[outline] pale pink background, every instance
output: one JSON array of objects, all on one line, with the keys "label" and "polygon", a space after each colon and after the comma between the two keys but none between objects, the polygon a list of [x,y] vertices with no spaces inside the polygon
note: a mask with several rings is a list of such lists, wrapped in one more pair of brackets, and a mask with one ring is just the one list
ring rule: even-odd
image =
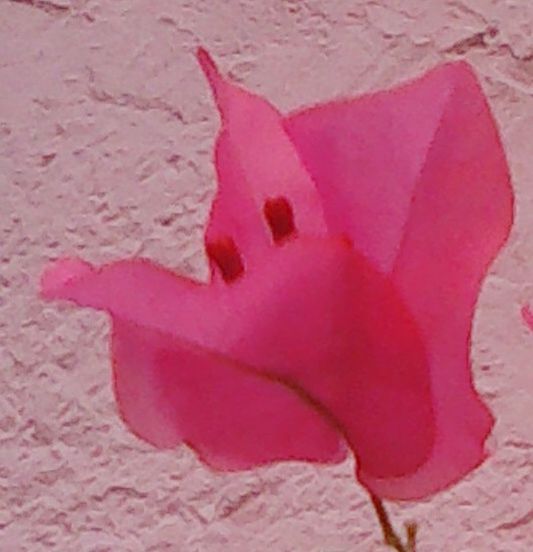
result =
[{"label": "pale pink background", "polygon": [[517,220],[510,242],[492,268],[484,286],[475,322],[473,357],[476,384],[498,418],[490,460],[461,484],[425,502],[392,508],[395,523],[414,517],[421,522],[419,552],[533,551],[533,339],[519,319],[519,305],[533,295],[533,3],[528,0],[283,1],[279,0],[119,0],[2,0],[0,10],[0,551],[21,551],[348,552],[381,550],[376,522],[364,492],[353,480],[351,461],[331,469],[289,463],[238,475],[216,475],[202,467],[187,448],[162,453],[142,443],[127,431],[117,415],[111,391],[105,315],[42,303],[36,296],[38,276],[48,258],[75,253],[95,262],[141,254],[200,278],[207,274],[200,241],[215,183],[211,154],[219,119],[193,55],[196,45],[207,45],[225,71],[285,109],[391,85],[447,59],[466,58],[475,66],[500,126],[510,162],[517,198]]}]

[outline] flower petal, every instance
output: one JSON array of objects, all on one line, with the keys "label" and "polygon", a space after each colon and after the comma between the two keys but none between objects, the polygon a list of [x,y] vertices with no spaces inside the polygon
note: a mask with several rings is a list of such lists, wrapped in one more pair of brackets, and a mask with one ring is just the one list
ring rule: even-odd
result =
[{"label": "flower petal", "polygon": [[249,367],[251,372],[276,379],[305,398],[326,416],[334,420],[338,429],[350,444],[363,470],[374,476],[396,476],[412,472],[428,457],[434,441],[434,426],[426,354],[418,329],[390,282],[343,240],[308,240],[301,238],[265,252],[263,266],[249,268],[240,280],[229,286],[215,288],[192,283],[146,261],[123,261],[87,271],[79,278],[66,279],[63,288],[55,287],[53,297],[71,299],[79,304],[106,310],[114,317],[144,327],[148,331],[158,331]]},{"label": "flower petal", "polygon": [[283,127],[281,115],[265,100],[244,90],[222,77],[206,51],[199,48],[198,55],[199,62],[211,85],[222,119],[222,128],[216,144],[216,164],[219,183],[218,191],[213,205],[206,236],[207,245],[229,236],[237,243],[247,264],[260,262],[264,249],[272,245],[273,237],[264,214],[266,201],[282,197],[293,208],[294,224],[297,232],[312,236],[326,235],[326,230],[320,198]]},{"label": "flower petal", "polygon": [[[420,328],[428,348],[433,398],[437,427],[435,448],[429,461],[413,475],[397,479],[375,478],[359,473],[363,482],[379,496],[403,499],[420,498],[444,488],[464,476],[484,460],[483,444],[493,424],[492,416],[479,399],[472,384],[469,355],[472,318],[481,283],[489,265],[507,238],[512,223],[513,201],[506,161],[490,111],[472,71],[463,62],[444,66],[403,87],[350,102],[326,105],[289,117],[285,125],[322,195],[328,223],[332,231],[347,231],[357,246],[382,269],[389,273]],[[333,157],[326,160],[321,152],[333,152]]]},{"label": "flower petal", "polygon": [[212,467],[222,470],[244,469],[279,460],[302,460],[312,462],[337,462],[345,459],[346,449],[332,425],[308,403],[281,383],[255,374],[236,362],[183,342],[172,336],[113,317],[112,345],[115,391],[119,407],[125,421],[138,436],[161,448],[173,447],[183,441],[193,448],[202,459]]},{"label": "flower petal", "polygon": [[443,66],[429,73],[423,78],[395,89],[371,94],[352,100],[338,101],[299,111],[284,119],[284,127],[294,144],[304,164],[315,183],[321,198],[329,231],[333,234],[350,236],[355,246],[385,272],[390,271],[398,251],[409,215],[409,210],[417,179],[441,118],[442,111],[451,93],[449,74],[453,66]]},{"label": "flower petal", "polygon": [[533,312],[529,306],[523,306],[521,310],[522,317],[524,321],[529,327],[529,328],[533,330]]}]

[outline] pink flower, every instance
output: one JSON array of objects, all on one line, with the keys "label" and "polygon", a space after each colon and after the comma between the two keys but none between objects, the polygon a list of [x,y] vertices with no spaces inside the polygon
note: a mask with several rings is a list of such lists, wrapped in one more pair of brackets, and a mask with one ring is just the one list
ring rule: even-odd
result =
[{"label": "pink flower", "polygon": [[507,238],[512,223],[513,199],[505,157],[490,111],[471,69],[464,63],[443,64],[412,83],[352,100],[337,101],[283,116],[266,101],[223,78],[202,48],[197,57],[211,85],[223,121],[215,152],[219,186],[204,240],[213,271],[209,284],[198,284],[146,260],[122,260],[96,269],[80,260],[64,259],[52,264],[42,278],[42,294],[49,299],[65,299],[110,313],[112,321],[112,350],[115,390],[121,414],[134,433],[161,448],[185,443],[194,448],[202,460],[219,469],[245,469],[271,461],[295,459],[317,462],[339,462],[345,458],[347,444],[357,459],[357,479],[379,498],[412,499],[427,496],[458,481],[484,460],[484,442],[494,421],[473,388],[469,357],[471,324],[478,293],[487,268]]}]

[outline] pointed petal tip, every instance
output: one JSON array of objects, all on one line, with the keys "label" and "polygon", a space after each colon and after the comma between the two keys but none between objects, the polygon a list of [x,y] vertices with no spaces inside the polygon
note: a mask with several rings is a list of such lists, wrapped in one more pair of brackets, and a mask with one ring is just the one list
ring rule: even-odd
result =
[{"label": "pointed petal tip", "polygon": [[196,54],[197,59],[199,64],[211,87],[214,97],[218,98],[220,91],[220,85],[224,82],[217,66],[212,57],[206,49],[202,47],[198,47]]},{"label": "pointed petal tip", "polygon": [[43,298],[50,299],[61,297],[62,289],[69,283],[84,276],[93,270],[92,266],[84,261],[74,258],[64,258],[51,262],[44,271],[41,277],[40,293]]},{"label": "pointed petal tip", "polygon": [[198,61],[202,69],[206,75],[211,74],[218,74],[218,69],[212,57],[209,53],[205,48],[201,46],[197,48],[196,55]]}]

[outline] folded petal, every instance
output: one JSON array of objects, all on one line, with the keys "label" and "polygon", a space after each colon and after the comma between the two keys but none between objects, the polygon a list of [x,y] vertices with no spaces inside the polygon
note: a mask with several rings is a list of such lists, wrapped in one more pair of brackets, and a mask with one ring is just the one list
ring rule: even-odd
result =
[{"label": "folded petal", "polygon": [[[392,91],[368,96],[359,100],[323,106],[289,117],[285,125],[322,196],[330,231],[348,231],[355,245],[388,274],[419,327],[427,347],[436,425],[436,440],[433,452],[427,463],[411,476],[393,479],[369,477],[364,471],[358,475],[370,489],[382,497],[407,499],[423,497],[450,485],[481,463],[484,458],[483,444],[493,424],[492,416],[477,396],[472,381],[469,353],[472,318],[482,280],[490,264],[507,238],[512,223],[513,201],[507,165],[495,125],[478,83],[466,63],[444,65],[410,84]],[[333,152],[330,159],[318,152]]]},{"label": "folded petal", "polygon": [[113,317],[112,351],[115,391],[120,412],[134,433],[158,447],[167,448],[185,442],[211,467],[222,470],[246,469],[279,460],[300,460],[312,462],[336,462],[344,460],[346,449],[331,423],[310,404],[280,382],[258,376],[236,362],[179,340],[171,335]]},{"label": "folded petal", "polygon": [[[162,332],[190,345],[248,367],[251,373],[272,378],[306,399],[321,413],[332,420],[354,451],[362,470],[374,476],[396,476],[412,472],[428,458],[434,442],[434,424],[425,348],[417,327],[389,280],[382,275],[361,255],[357,255],[347,242],[340,240],[308,240],[301,238],[264,253],[264,266],[248,268],[241,279],[230,286],[212,288],[192,283],[146,261],[123,261],[81,273],[77,270],[74,278],[54,278],[54,273],[65,274],[61,263],[44,278],[43,287],[48,297],[71,299],[81,305],[107,310],[113,317],[145,328],[147,332]],[[62,288],[49,283],[60,279]],[[183,370],[193,369],[187,363],[183,363]]]},{"label": "folded petal", "polygon": [[277,199],[292,207],[285,215],[294,219],[291,225],[295,231],[311,236],[326,235],[320,198],[311,179],[302,165],[298,155],[284,129],[282,117],[273,106],[263,99],[246,91],[222,77],[206,51],[201,48],[198,52],[199,62],[211,85],[216,102],[221,114],[222,128],[216,144],[216,163],[219,185],[209,221],[206,237],[209,253],[209,245],[227,237],[233,239],[238,246],[247,264],[260,262],[264,249],[270,247],[277,237],[273,235],[272,220],[268,221],[268,202]]},{"label": "folded petal", "polygon": [[284,119],[284,127],[295,146],[304,165],[313,179],[320,195],[328,227],[330,233],[349,235],[355,246],[385,272],[390,270],[396,257],[408,218],[411,201],[416,187],[416,182],[441,119],[442,111],[451,93],[449,74],[457,66],[449,65],[435,69],[419,80],[394,89],[367,95],[353,100],[337,101],[296,112]]}]

